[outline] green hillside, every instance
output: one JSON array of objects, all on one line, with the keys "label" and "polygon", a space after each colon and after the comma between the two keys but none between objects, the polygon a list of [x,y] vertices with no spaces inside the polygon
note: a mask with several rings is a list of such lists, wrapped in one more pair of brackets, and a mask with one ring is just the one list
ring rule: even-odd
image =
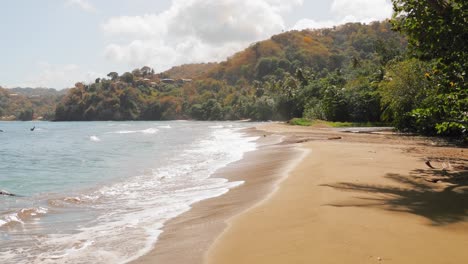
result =
[{"label": "green hillside", "polygon": [[37,119],[50,120],[55,118],[55,109],[57,104],[67,92],[67,90],[58,91],[54,89],[40,88],[17,88],[7,89],[0,87],[0,120],[26,120]]},{"label": "green hillside", "polygon": [[[284,120],[303,115],[341,121],[380,121],[380,99],[371,95],[376,92],[379,83],[383,78],[385,65],[390,61],[401,59],[406,50],[406,41],[400,34],[391,31],[389,22],[376,22],[369,25],[352,23],[330,29],[293,31],[276,35],[267,40],[256,43],[218,64],[185,65],[160,74],[154,74],[151,68],[146,67],[122,74],[110,73],[107,79],[101,79],[91,84],[79,84],[69,92],[57,109],[56,120],[161,120],[186,118],[202,120],[250,119],[261,120]],[[335,93],[343,94],[342,102],[328,102],[332,104],[347,104],[343,109],[332,109],[327,104],[321,110],[314,102],[323,100],[336,99]]]},{"label": "green hillside", "polygon": [[72,89],[56,109],[56,120],[158,120],[181,119],[214,120],[251,119],[256,120],[288,120],[295,117],[333,121],[358,122],[389,122],[402,131],[412,131],[424,134],[449,136],[468,141],[468,87],[465,79],[468,59],[468,24],[466,19],[468,12],[466,1],[457,0],[443,1],[395,0],[393,20],[367,24],[351,23],[328,29],[295,31],[286,32],[256,43],[218,64],[186,65],[175,68],[165,73],[155,74],[149,66],[119,75],[114,72],[92,84],[79,84]]}]

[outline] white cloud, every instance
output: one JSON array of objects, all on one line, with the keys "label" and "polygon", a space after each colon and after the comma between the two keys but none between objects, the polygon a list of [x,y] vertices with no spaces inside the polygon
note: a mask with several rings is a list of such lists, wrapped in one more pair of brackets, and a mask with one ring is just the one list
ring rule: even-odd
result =
[{"label": "white cloud", "polygon": [[149,14],[142,16],[124,16],[112,18],[102,25],[102,29],[108,37],[115,40],[105,48],[105,57],[113,61],[125,63],[133,67],[148,65],[153,67],[157,70],[163,70],[171,66],[184,63],[214,61],[219,61],[223,59],[253,42],[269,37],[286,29],[282,14],[302,4],[302,0],[283,1],[273,0],[173,0],[171,7],[167,10],[157,14]]},{"label": "white cloud", "polygon": [[87,0],[67,0],[67,5],[74,6],[76,6],[87,12],[93,12],[91,13],[97,12],[97,9]]},{"label": "white cloud", "polygon": [[279,12],[290,11],[293,7],[300,6],[303,4],[303,0],[290,0],[286,1],[282,0],[266,0],[266,2],[270,4],[272,8]]},{"label": "white cloud", "polygon": [[392,3],[388,0],[333,0],[333,1],[330,7],[330,11],[332,15],[332,19],[321,21],[310,19],[301,19],[294,25],[292,29],[297,29],[299,30],[309,28],[319,28],[330,27],[350,22],[358,22],[367,23],[378,20],[383,20],[391,17],[392,13]]},{"label": "white cloud", "polygon": [[[170,7],[166,11],[138,16],[122,16],[110,18],[100,26],[109,42],[104,51],[104,55],[109,61],[120,63],[129,69],[146,65],[153,67],[159,72],[172,66],[187,63],[214,61],[220,61],[256,41],[265,39],[286,29],[284,15],[295,8],[301,7],[303,0],[255,0],[172,0]],[[369,22],[375,20],[381,20],[391,16],[392,8],[389,0],[332,0],[330,4],[331,19],[325,20],[303,19],[297,22],[293,29],[315,28],[330,27],[348,22]]]},{"label": "white cloud", "polygon": [[165,34],[166,30],[166,25],[162,23],[164,22],[163,15],[145,15],[141,16],[124,16],[116,17],[109,19],[106,23],[102,25],[102,28],[105,33],[110,36],[115,35],[121,35],[129,37],[151,38],[157,35]]},{"label": "white cloud", "polygon": [[96,78],[105,76],[101,74],[94,72],[83,70],[80,66],[73,64],[57,65],[53,65],[46,62],[42,62],[38,64],[39,70],[37,74],[34,74],[28,78],[28,80],[16,86],[23,87],[43,87],[60,89],[73,87],[75,83],[80,81],[85,82],[93,82]]},{"label": "white cloud", "polygon": [[331,6],[331,10],[336,16],[341,17],[348,17],[348,19],[355,19],[355,21],[365,22],[369,22],[375,20],[382,20],[391,16],[392,12],[392,6],[389,0],[334,0]]}]

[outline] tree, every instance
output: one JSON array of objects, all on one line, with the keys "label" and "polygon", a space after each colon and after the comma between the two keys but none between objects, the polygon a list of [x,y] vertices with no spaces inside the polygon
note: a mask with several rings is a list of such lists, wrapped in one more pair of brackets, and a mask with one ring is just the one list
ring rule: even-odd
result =
[{"label": "tree", "polygon": [[[214,99],[209,99],[209,100],[205,102],[202,106],[203,115],[203,119],[208,120],[222,120],[223,118],[223,110],[220,104]],[[194,110],[196,109],[191,109]]]},{"label": "tree", "polygon": [[322,110],[326,120],[335,121],[348,121],[349,114],[347,110],[348,108],[347,100],[346,100],[344,88],[340,88],[333,85],[325,89],[323,98],[321,102],[322,106]]},{"label": "tree", "polygon": [[134,69],[131,73],[134,75],[132,76],[138,77],[142,77],[143,75],[140,69]]},{"label": "tree", "polygon": [[147,106],[142,112],[141,118],[144,120],[161,120],[162,114],[161,106],[159,102],[155,100],[151,100],[151,101],[147,103]]},{"label": "tree", "polygon": [[190,109],[190,113],[192,117],[198,120],[203,120],[204,116],[204,112],[202,106],[203,105],[198,104],[194,104]]},{"label": "tree", "polygon": [[431,60],[436,62],[435,70],[429,77],[436,83],[431,94],[433,104],[414,110],[413,115],[416,119],[427,120],[434,120],[434,129],[440,134],[459,136],[468,139],[468,98],[468,89],[466,81],[466,69],[468,69],[468,46],[465,41],[468,37],[468,2],[464,0],[392,0],[395,13],[392,20],[393,28],[408,36],[410,45],[415,56],[423,60]]},{"label": "tree", "polygon": [[256,102],[254,106],[253,112],[252,114],[256,120],[264,120],[262,121],[268,120],[272,120],[274,116],[275,112],[275,103],[273,99],[265,96],[260,98],[256,101]]},{"label": "tree", "polygon": [[111,72],[106,75],[110,78],[111,78],[112,82],[113,81],[117,80],[119,76],[117,72]]},{"label": "tree", "polygon": [[126,87],[128,88],[123,89],[122,93],[121,93],[119,98],[120,100],[120,113],[122,114],[122,118],[126,120],[133,120],[137,119],[140,113],[138,106],[139,104],[139,99],[137,94],[137,90],[130,87]]},{"label": "tree", "polygon": [[273,58],[268,57],[266,58],[261,58],[258,62],[255,68],[256,76],[258,79],[262,79],[265,76],[271,74],[273,74],[274,70],[278,67],[278,59],[273,57]]},{"label": "tree", "polygon": [[129,72],[125,72],[121,77],[122,81],[126,82],[127,83],[133,83],[134,77],[134,75],[133,74]]},{"label": "tree", "polygon": [[431,83],[426,76],[431,70],[430,65],[417,59],[413,59],[407,60],[391,64],[387,67],[387,72],[383,81],[380,83],[379,90],[382,97],[383,117],[385,121],[393,122],[396,127],[404,130],[413,129],[414,125],[411,122],[411,111],[418,108],[422,107],[425,99],[429,96],[428,92],[431,88]]},{"label": "tree", "polygon": [[153,71],[150,67],[147,66],[145,66],[141,68],[140,71],[143,76],[147,76],[152,74],[154,73],[154,69]]},{"label": "tree", "polygon": [[34,111],[32,109],[29,109],[22,111],[19,116],[18,119],[22,121],[28,121],[32,120],[34,115]]},{"label": "tree", "polygon": [[66,112],[64,104],[60,103],[59,103],[56,108],[55,113],[55,120],[59,121],[63,121],[68,119],[66,115]]},{"label": "tree", "polygon": [[[443,63],[447,64],[452,62],[465,63],[467,56],[466,52],[468,48],[465,41],[468,37],[468,23],[467,19],[468,13],[468,3],[464,0],[393,0],[394,13],[392,21],[393,28],[405,34],[409,37],[409,42],[416,53],[416,55],[424,59],[441,59]],[[455,65],[457,68],[462,65]]]}]

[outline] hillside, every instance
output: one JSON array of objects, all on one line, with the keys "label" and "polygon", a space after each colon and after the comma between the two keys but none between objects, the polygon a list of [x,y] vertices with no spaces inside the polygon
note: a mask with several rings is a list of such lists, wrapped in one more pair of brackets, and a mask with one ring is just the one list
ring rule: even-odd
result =
[{"label": "hillside", "polygon": [[68,91],[68,89],[58,90],[51,88],[32,88],[28,87],[20,88],[22,87],[17,87],[15,88],[10,88],[9,90],[13,93],[15,93],[29,97],[46,96],[55,96],[66,95]]},{"label": "hillside", "polygon": [[369,25],[363,25],[359,23],[350,23],[334,28],[315,30],[292,31],[270,37],[270,39],[253,44],[247,49],[234,55],[209,74],[213,77],[224,79],[234,84],[240,77],[250,81],[263,79],[270,76],[282,77],[285,72],[292,72],[296,69],[306,69],[317,74],[324,70],[331,71],[347,68],[350,64],[368,62],[384,65],[390,60],[403,53],[406,47],[406,39],[392,30],[388,22],[375,22]]},{"label": "hillside", "polygon": [[0,120],[24,120],[39,119],[50,120],[54,118],[55,114],[55,109],[58,102],[67,94],[68,90],[64,90],[58,91],[54,89],[42,88],[17,88],[7,89],[0,87]]},{"label": "hillside", "polygon": [[186,64],[178,66],[173,67],[170,69],[158,75],[162,78],[183,79],[195,79],[206,76],[206,74],[215,69],[218,65],[218,63],[200,63],[198,64]]},{"label": "hillside", "polygon": [[[108,75],[109,79],[103,79],[91,84],[79,84],[72,89],[57,108],[56,120],[151,120],[188,118],[203,120],[219,120],[249,118],[259,120],[277,119],[285,120],[295,116],[303,116],[306,112],[328,120],[380,121],[380,99],[372,96],[383,77],[385,65],[390,61],[400,58],[405,53],[406,45],[405,38],[391,30],[389,22],[385,21],[365,25],[358,23],[351,23],[330,29],[291,31],[276,35],[267,40],[256,43],[218,64],[184,65],[160,74],[154,74],[151,68],[145,67],[119,75],[114,72]],[[339,93],[343,87],[349,88],[349,94],[343,94],[342,102],[330,102],[330,107],[316,108],[316,103],[325,99],[336,99],[335,93]],[[352,97],[352,102],[343,102]],[[336,90],[327,89],[329,86]]]}]

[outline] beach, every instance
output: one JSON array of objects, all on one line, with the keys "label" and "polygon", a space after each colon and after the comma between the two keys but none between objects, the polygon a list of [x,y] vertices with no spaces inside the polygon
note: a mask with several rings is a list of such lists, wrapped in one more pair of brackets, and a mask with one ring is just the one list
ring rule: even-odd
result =
[{"label": "beach", "polygon": [[234,181],[245,181],[245,183],[221,196],[199,202],[193,205],[191,210],[165,223],[162,233],[159,237],[155,249],[132,263],[204,263],[206,253],[215,240],[227,226],[227,220],[244,212],[257,203],[261,202],[276,187],[275,183],[282,179],[286,174],[286,170],[290,169],[295,160],[300,160],[301,152],[291,145],[279,144],[284,136],[272,135],[267,132],[248,129],[248,135],[260,137],[256,144],[259,144],[258,150],[246,154],[243,159],[228,166],[217,172],[213,177],[222,177]]},{"label": "beach", "polygon": [[193,204],[207,199],[221,196],[237,186],[243,185],[243,181],[231,180],[215,176],[215,172],[229,164],[242,160],[243,155],[256,149],[258,136],[251,137],[239,130],[253,127],[256,123],[238,122],[154,121],[135,122],[38,122],[33,135],[30,130],[32,124],[25,122],[2,122],[8,140],[3,141],[0,150],[0,191],[17,195],[0,195],[0,260],[1,264],[44,263],[128,263],[146,254],[153,249],[161,234],[163,225],[172,219],[190,210]]},{"label": "beach", "polygon": [[[379,132],[357,131],[353,133],[326,128],[295,127],[284,124],[273,123],[261,126],[247,132],[261,137],[263,141],[276,136],[273,141],[246,155],[244,159],[216,173],[231,180],[245,180],[244,184],[219,197],[199,202],[188,212],[166,223],[160,238],[154,250],[136,261],[136,263],[375,263],[382,262],[405,263],[463,263],[468,257],[468,197],[466,167],[468,159],[466,149],[454,147],[436,139],[400,135],[386,131]],[[426,160],[433,168],[426,166]]]}]

